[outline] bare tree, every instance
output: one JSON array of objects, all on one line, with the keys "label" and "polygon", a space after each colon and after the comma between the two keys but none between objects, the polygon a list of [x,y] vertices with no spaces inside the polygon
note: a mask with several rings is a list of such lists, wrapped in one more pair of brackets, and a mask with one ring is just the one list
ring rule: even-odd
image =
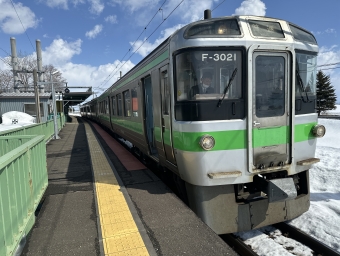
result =
[{"label": "bare tree", "polygon": [[[54,88],[58,88],[65,87],[66,81],[66,79],[62,77],[62,73],[53,66],[54,65],[48,64],[50,65],[44,65],[42,68],[44,72],[44,77],[46,82],[50,82],[50,76],[52,77],[52,80],[54,84]],[[51,91],[51,84],[46,84],[45,87],[45,91]],[[54,75],[51,76],[51,73],[52,74]]]},{"label": "bare tree", "polygon": [[11,70],[0,70],[0,92],[9,92],[10,90],[13,86],[13,74]]},{"label": "bare tree", "polygon": [[[20,84],[19,85],[19,91],[33,91],[33,76],[32,72],[34,68],[37,68],[36,58],[32,55],[26,55],[20,52],[18,54],[18,67],[19,71],[18,76]],[[54,83],[54,87],[65,87],[66,79],[62,77],[62,73],[56,69],[52,64],[42,66],[42,70],[44,73],[44,82],[50,82],[50,75],[53,74],[52,77]],[[0,90],[9,92],[13,90],[14,85],[13,74],[11,70],[0,70]],[[51,92],[51,84],[44,84],[45,92]]]}]

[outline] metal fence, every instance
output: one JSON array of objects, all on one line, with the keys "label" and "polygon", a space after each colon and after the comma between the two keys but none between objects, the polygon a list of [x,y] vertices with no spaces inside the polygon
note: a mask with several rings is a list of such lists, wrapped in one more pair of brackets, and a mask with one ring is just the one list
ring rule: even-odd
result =
[{"label": "metal fence", "polygon": [[[25,135],[45,135],[45,142],[49,141],[54,134],[54,126],[53,119],[42,123],[34,124],[27,126],[22,127],[4,131],[0,132],[0,136],[4,136]],[[62,112],[60,116],[59,114],[57,118],[58,129],[60,132],[61,128],[65,125],[66,118],[65,120],[65,116]],[[1,156],[1,151],[2,149],[0,146],[0,154]]]},{"label": "metal fence", "polygon": [[[0,132],[0,256],[5,255],[14,255],[22,238],[24,238],[32,228],[35,221],[35,211],[48,185],[48,177],[46,159],[46,143],[54,136],[54,124],[53,119],[49,121],[4,131]],[[65,124],[65,116],[63,113],[56,119],[59,132]]]},{"label": "metal fence", "polygon": [[13,255],[15,252],[22,238],[26,236],[31,229],[35,221],[35,211],[47,187],[48,183],[46,160],[46,147],[44,135],[19,135],[15,136],[0,136],[0,145],[4,153],[0,158],[0,255]]}]

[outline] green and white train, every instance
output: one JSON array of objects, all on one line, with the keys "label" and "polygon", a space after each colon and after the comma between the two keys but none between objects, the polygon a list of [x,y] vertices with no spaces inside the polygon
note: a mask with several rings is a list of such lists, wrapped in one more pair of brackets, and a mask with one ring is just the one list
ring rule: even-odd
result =
[{"label": "green and white train", "polygon": [[[211,18],[207,10],[205,20],[191,23],[175,32],[130,71],[116,82],[99,97],[81,106],[82,115],[97,121],[128,141],[143,154],[157,162],[165,169],[171,171],[187,197],[191,209],[218,234],[249,230],[294,218],[308,210],[310,203],[309,174],[308,169],[320,159],[315,158],[316,138],[324,136],[325,128],[317,124],[316,103],[316,79],[318,46],[313,34],[300,27],[285,20],[254,16],[238,16]],[[200,86],[203,72],[210,72],[213,93],[191,95],[192,86]]]}]

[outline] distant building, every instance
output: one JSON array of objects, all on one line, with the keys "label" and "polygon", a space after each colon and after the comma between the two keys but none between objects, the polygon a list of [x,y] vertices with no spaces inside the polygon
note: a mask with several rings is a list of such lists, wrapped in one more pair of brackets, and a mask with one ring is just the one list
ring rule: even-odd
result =
[{"label": "distant building", "polygon": [[[13,92],[9,93],[0,93],[0,118],[5,113],[12,111],[18,111],[23,112],[35,117],[36,115],[36,111],[35,96],[33,92],[21,92],[19,93]],[[45,122],[48,120],[48,116],[51,112],[50,105],[50,101],[51,93],[39,93],[40,104],[41,122]]]}]

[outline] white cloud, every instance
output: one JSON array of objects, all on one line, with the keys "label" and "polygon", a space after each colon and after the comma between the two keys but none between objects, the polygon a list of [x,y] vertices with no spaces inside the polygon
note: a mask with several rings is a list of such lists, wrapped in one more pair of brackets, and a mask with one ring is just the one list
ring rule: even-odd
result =
[{"label": "white cloud", "polygon": [[265,16],[266,12],[266,8],[264,3],[260,0],[246,0],[241,3],[241,6],[236,9],[234,14],[232,15],[250,15]]},{"label": "white cloud", "polygon": [[[67,10],[69,9],[68,4],[72,2],[73,6],[77,6],[79,4],[85,4],[86,1],[85,0],[40,0],[40,2],[44,3],[48,6],[52,8],[61,8]],[[101,0],[87,0],[88,3],[90,4],[89,11],[94,14],[99,15],[104,9],[104,5]]]},{"label": "white cloud", "polygon": [[143,9],[148,9],[149,12],[150,10],[150,9],[144,7],[156,6],[159,4],[159,0],[111,0],[111,3],[114,4],[118,4],[122,6],[124,8],[126,8],[132,13],[138,10]]},{"label": "white cloud", "polygon": [[7,64],[11,64],[11,57],[6,57],[0,56],[1,57],[0,62],[0,70],[9,70],[12,68]]},{"label": "white cloud", "polygon": [[[123,75],[127,73],[134,65],[131,61],[127,61],[123,67],[120,61],[117,60],[112,63],[110,63],[96,67],[94,66],[79,64],[75,64],[70,62],[57,68],[62,72],[63,77],[65,77],[67,81],[69,86],[81,86],[88,87],[93,86],[93,91],[99,96],[103,91],[111,86],[118,79],[119,75],[119,71],[122,71]],[[106,83],[102,84],[105,79],[111,74],[113,70],[115,70],[112,75],[110,80]],[[117,69],[117,65],[122,68]]]},{"label": "white cloud", "polygon": [[102,31],[103,27],[102,25],[95,25],[95,26],[92,30],[88,31],[87,31],[85,35],[90,39],[93,39],[94,38]]},{"label": "white cloud", "polygon": [[98,15],[104,10],[104,4],[100,1],[102,0],[89,0],[89,1],[91,5],[90,9],[89,9],[91,13]]},{"label": "white cloud", "polygon": [[[219,0],[188,0],[184,1],[180,0],[167,1],[165,5],[159,10],[164,1],[154,0],[111,0],[111,4],[117,5],[117,4],[124,8],[128,9],[131,13],[135,13],[135,20],[141,21],[146,21],[145,23],[141,22],[136,23],[141,26],[145,26],[146,22],[150,20],[150,15],[154,15],[158,10],[159,12],[155,18],[158,23],[168,16],[179,4],[178,8],[170,15],[179,17],[185,23],[199,20],[204,17],[204,9],[212,9],[214,2],[219,2]],[[145,8],[145,6],[153,7],[155,8]]]},{"label": "white cloud", "polygon": [[105,19],[105,21],[110,23],[114,24],[118,23],[117,18],[117,16],[115,15],[110,15],[109,17],[108,15]]},{"label": "white cloud", "polygon": [[329,34],[335,34],[335,35],[337,34],[336,30],[332,28],[329,28],[323,31],[319,31],[315,32],[316,35]]},{"label": "white cloud", "polygon": [[[318,56],[318,66],[336,63],[340,63],[340,50],[338,46],[334,45],[328,48],[326,47],[321,47]],[[339,64],[337,65],[327,66],[323,66],[319,67],[325,74],[330,76],[331,83],[335,89],[335,91],[337,96],[337,100],[339,103],[340,99],[340,66]]]},{"label": "white cloud", "polygon": [[20,34],[25,32],[22,26],[22,23],[26,30],[30,28],[34,28],[38,25],[39,21],[34,14],[31,9],[25,6],[21,3],[14,3],[15,8],[21,20],[21,23],[10,1],[8,0],[0,0],[0,25],[1,29],[4,33],[11,34]]},{"label": "white cloud", "polygon": [[144,57],[153,50],[161,43],[166,39],[173,33],[178,29],[184,26],[183,24],[179,24],[173,27],[169,28],[168,28],[161,32],[161,36],[157,39],[156,39],[154,43],[150,43],[149,41],[144,42],[146,40],[139,40],[134,43],[135,42],[130,42],[130,44],[133,48],[133,52],[135,52],[135,51],[141,55],[143,57]]},{"label": "white cloud", "polygon": [[67,10],[68,8],[68,0],[46,0],[48,1],[43,1],[41,2],[45,2],[47,6],[51,7],[52,8],[57,7]]},{"label": "white cloud", "polygon": [[[118,59],[112,63],[108,63],[100,66],[94,66],[82,64],[76,64],[72,62],[72,58],[76,55],[81,54],[81,48],[82,40],[78,39],[72,42],[68,42],[62,39],[55,39],[49,46],[44,49],[42,53],[43,65],[51,64],[59,70],[61,71],[62,75],[67,81],[69,86],[89,87],[94,86],[93,90],[98,92],[97,96],[104,91],[97,88],[99,85],[103,90],[109,87],[119,78],[119,71],[122,71],[123,75],[127,73],[134,65],[130,60],[125,63],[121,63]],[[111,74],[111,76],[108,82],[104,84],[101,83]],[[36,58],[36,53],[32,53],[32,57]],[[0,62],[0,68],[4,65]],[[82,91],[84,90],[80,89],[78,90]]]},{"label": "white cloud", "polygon": [[84,4],[85,2],[85,0],[71,0],[74,6],[77,6],[79,4]]},{"label": "white cloud", "polygon": [[54,65],[55,66],[62,65],[70,61],[73,56],[75,55],[79,55],[81,52],[81,47],[82,41],[83,40],[79,39],[73,42],[68,42],[62,39],[55,39],[51,44],[50,46],[46,47],[42,54],[43,61],[43,65],[50,64]]},{"label": "white cloud", "polygon": [[[208,9],[212,9],[214,2],[217,2],[217,0],[189,0],[181,3],[171,16],[175,16],[180,17],[181,20],[186,23],[191,22],[197,21],[203,18],[204,16],[204,10]],[[164,12],[163,14],[164,18],[168,16],[176,7],[181,1],[179,0],[177,1],[169,1],[164,8]],[[213,18],[213,13],[212,16]]]}]

